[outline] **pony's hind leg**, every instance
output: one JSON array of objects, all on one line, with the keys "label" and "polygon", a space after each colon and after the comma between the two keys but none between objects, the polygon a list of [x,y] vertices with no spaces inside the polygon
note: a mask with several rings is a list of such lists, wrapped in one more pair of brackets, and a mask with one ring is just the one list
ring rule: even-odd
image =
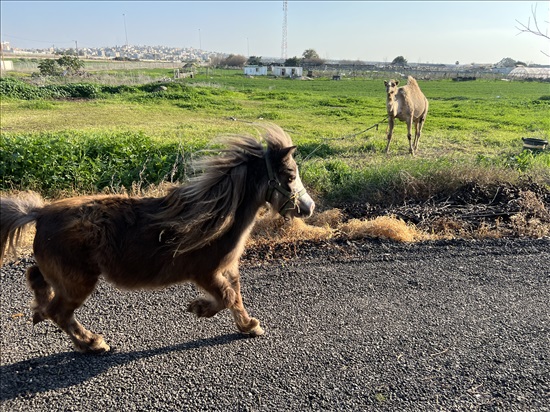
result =
[{"label": "pony's hind leg", "polygon": [[29,287],[34,291],[35,299],[32,304],[33,314],[33,324],[36,324],[46,319],[45,311],[52,300],[54,296],[53,290],[44,278],[38,266],[34,265],[27,269],[26,276]]},{"label": "pony's hind leg", "polygon": [[68,334],[77,350],[83,353],[99,353],[109,351],[110,347],[105,342],[102,336],[94,333],[84,328],[74,317],[74,311],[83,303],[80,299],[73,301],[56,294],[47,309],[47,315],[53,321],[64,331]]},{"label": "pony's hind leg", "polygon": [[188,304],[187,311],[193,313],[198,317],[212,317],[220,311],[232,305],[235,300],[235,294],[226,278],[219,274],[215,274],[214,276],[195,280],[195,283],[210,296],[195,299]]},{"label": "pony's hind leg", "polygon": [[218,274],[208,281],[204,280],[195,282],[211,296],[211,298],[199,298],[192,301],[188,306],[187,310],[194,313],[199,317],[209,317],[213,316],[222,309],[229,308],[232,313],[237,326],[240,332],[254,336],[262,335],[264,332],[258,320],[249,316],[244,307],[241,296],[238,270],[227,270],[224,275]]},{"label": "pony's hind leg", "polygon": [[[103,337],[87,330],[74,318],[74,313],[94,290],[98,279],[97,275],[69,274],[53,277],[43,276],[37,266],[30,269],[27,276],[30,283],[35,292],[37,306],[35,310],[35,320],[39,321],[47,318],[51,320],[69,335],[78,352],[93,352],[98,353],[107,351],[111,348],[105,343]],[[47,279],[51,280],[51,286],[47,283]]]}]

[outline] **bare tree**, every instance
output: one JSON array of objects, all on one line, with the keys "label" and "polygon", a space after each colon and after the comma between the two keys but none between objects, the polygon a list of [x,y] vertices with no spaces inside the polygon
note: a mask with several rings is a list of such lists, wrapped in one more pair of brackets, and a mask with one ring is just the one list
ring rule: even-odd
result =
[{"label": "bare tree", "polygon": [[[524,33],[528,33],[545,38],[550,40],[550,37],[548,33],[548,28],[544,33],[539,26],[536,14],[537,4],[531,6],[532,18],[532,22],[530,16],[528,19],[527,24],[523,23],[518,20],[515,21],[520,25],[515,27],[521,32],[518,34]],[[542,53],[550,58],[550,54],[549,53],[541,50]],[[547,24],[550,24],[549,20],[544,22]]]}]

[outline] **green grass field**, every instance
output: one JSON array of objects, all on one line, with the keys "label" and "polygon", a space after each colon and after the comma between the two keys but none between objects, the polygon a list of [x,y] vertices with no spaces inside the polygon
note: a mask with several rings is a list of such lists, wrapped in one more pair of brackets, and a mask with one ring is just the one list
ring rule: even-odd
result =
[{"label": "green grass field", "polygon": [[[189,162],[219,134],[257,133],[252,122],[274,122],[288,131],[298,148],[298,158],[304,181],[317,197],[329,203],[360,201],[387,203],[425,199],[439,191],[450,191],[468,181],[481,180],[485,182],[516,181],[528,178],[550,187],[550,152],[522,151],[522,137],[550,138],[550,85],[546,83],[480,80],[474,82],[418,81],[431,104],[417,158],[409,157],[405,124],[397,122],[389,156],[382,152],[386,145],[385,92],[382,80],[355,78],[336,81],[321,78],[305,81],[266,77],[248,78],[234,71],[215,70],[175,82],[124,85],[124,75],[118,72],[116,81],[105,81],[105,72],[89,80],[93,87],[61,85],[21,88],[2,79],[0,165],[2,190],[35,189],[49,196],[70,192],[96,192],[108,187],[115,189],[138,181],[145,185],[163,180],[183,180],[191,171]],[[150,72],[150,78],[171,76],[171,70]],[[142,69],[139,74],[128,72],[126,78],[147,77]],[[161,84],[168,88],[164,91],[156,90]],[[364,131],[377,123],[379,127]],[[51,97],[39,95],[47,91]]]}]

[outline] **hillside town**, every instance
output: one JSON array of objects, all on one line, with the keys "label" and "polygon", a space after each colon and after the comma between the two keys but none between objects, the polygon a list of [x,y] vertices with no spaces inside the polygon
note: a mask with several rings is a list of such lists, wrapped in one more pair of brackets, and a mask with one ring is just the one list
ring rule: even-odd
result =
[{"label": "hillside town", "polygon": [[156,61],[170,61],[174,62],[187,61],[208,61],[212,55],[218,55],[221,53],[210,52],[193,48],[194,47],[180,48],[164,46],[155,46],[127,45],[95,48],[79,47],[77,41],[74,48],[61,48],[54,45],[50,47],[41,49],[23,49],[12,47],[9,42],[2,42],[1,45],[4,56],[46,57],[51,57],[52,55],[67,54],[77,55],[86,59],[113,59],[117,58],[122,59]]}]

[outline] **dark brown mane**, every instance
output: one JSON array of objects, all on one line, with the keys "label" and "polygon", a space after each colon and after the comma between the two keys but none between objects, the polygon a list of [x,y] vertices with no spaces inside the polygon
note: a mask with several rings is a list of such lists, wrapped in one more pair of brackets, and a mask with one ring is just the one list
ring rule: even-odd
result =
[{"label": "dark brown mane", "polygon": [[[232,135],[221,137],[218,141],[226,147],[220,151],[211,151],[211,156],[205,156],[195,164],[196,168],[205,172],[191,179],[188,185],[173,188],[163,201],[163,210],[155,213],[154,220],[175,239],[177,247],[174,253],[179,254],[197,250],[223,235],[233,224],[237,208],[242,203],[245,192],[244,187],[247,176],[247,163],[253,158],[264,158],[266,150],[256,138],[249,136],[240,136]],[[278,150],[293,145],[290,137],[279,128],[265,127],[266,131],[263,137],[267,144],[267,151]]]}]

